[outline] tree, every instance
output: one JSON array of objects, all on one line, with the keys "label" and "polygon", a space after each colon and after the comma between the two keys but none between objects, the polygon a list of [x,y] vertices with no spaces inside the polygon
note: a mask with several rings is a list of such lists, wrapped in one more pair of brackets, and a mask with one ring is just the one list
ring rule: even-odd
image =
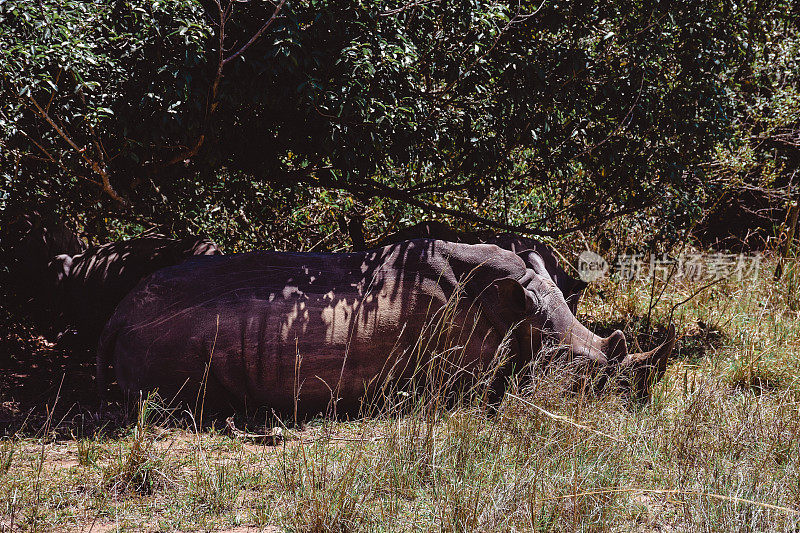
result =
[{"label": "tree", "polygon": [[[746,41],[762,31],[751,23],[766,13],[738,4],[697,1],[676,4],[657,2],[422,2],[317,0],[301,3],[182,1],[173,2],[44,0],[0,3],[2,145],[6,148],[1,168],[15,196],[31,193],[70,198],[85,210],[87,201],[126,205],[129,212],[157,218],[202,211],[202,191],[214,189],[226,204],[242,204],[264,223],[272,216],[253,200],[260,191],[286,191],[301,198],[310,186],[348,192],[364,203],[386,201],[521,232],[556,235],[625,214],[670,220],[673,232],[696,219],[706,196],[714,191],[701,164],[708,161],[714,148],[732,137],[736,110],[730,98],[729,74],[748,60]],[[781,4],[769,4],[770,13],[781,13]]]}]

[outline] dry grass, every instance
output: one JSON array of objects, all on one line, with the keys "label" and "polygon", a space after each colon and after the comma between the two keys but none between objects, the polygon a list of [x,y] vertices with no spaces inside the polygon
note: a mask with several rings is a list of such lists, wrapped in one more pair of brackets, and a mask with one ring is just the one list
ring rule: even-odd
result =
[{"label": "dry grass", "polygon": [[[195,431],[193,424],[146,399],[125,434],[53,442],[27,434],[0,442],[0,529],[209,530],[275,526],[292,531],[411,530],[474,531],[534,530],[665,531],[796,531],[800,526],[800,319],[797,309],[798,277],[791,270],[780,285],[773,284],[767,264],[756,282],[731,280],[711,286],[674,310],[673,319],[683,335],[671,366],[647,403],[632,403],[615,394],[592,395],[573,391],[559,371],[541,372],[514,382],[498,407],[486,403],[489,379],[463,382],[425,381],[439,384],[413,395],[391,390],[370,417],[348,422],[320,420],[288,432],[290,437],[280,446],[268,447],[240,442],[214,430]],[[603,333],[617,327],[620,316],[632,334],[643,330],[652,288],[649,281],[596,285],[581,307],[592,311],[581,319]],[[691,296],[701,286],[672,280],[653,310],[651,324],[665,326],[673,306]],[[455,402],[443,399],[455,385],[471,392]],[[436,368],[421,369],[427,377],[438,375]]]}]

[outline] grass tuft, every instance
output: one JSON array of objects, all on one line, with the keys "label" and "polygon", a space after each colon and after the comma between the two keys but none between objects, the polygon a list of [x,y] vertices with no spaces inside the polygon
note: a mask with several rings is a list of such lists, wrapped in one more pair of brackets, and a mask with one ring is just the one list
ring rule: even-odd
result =
[{"label": "grass tuft", "polygon": [[112,461],[103,470],[103,476],[109,489],[116,493],[131,491],[141,494],[152,494],[156,488],[167,480],[164,453],[154,446],[157,436],[155,430],[154,419],[163,415],[164,411],[160,404],[160,398],[152,394],[139,401],[136,423],[133,427],[129,438],[121,442]]},{"label": "grass tuft", "polygon": [[7,474],[11,467],[15,451],[15,444],[13,440],[9,439],[2,439],[0,442],[0,479],[3,475]]}]

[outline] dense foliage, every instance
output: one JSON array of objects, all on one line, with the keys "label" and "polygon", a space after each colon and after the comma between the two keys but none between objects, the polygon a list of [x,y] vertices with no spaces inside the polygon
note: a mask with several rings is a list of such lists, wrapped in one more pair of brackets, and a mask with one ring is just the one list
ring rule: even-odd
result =
[{"label": "dense foliage", "polygon": [[302,223],[331,228],[340,214],[366,215],[368,232],[433,213],[470,222],[523,227],[548,236],[588,227],[623,214],[649,237],[677,237],[698,220],[723,192],[737,198],[743,188],[765,190],[768,205],[781,208],[798,166],[798,12],[793,2],[603,2],[581,1],[515,2],[419,2],[332,0],[280,3],[201,0],[153,1],[0,0],[0,165],[6,209],[45,198],[82,216],[87,234],[106,235],[117,218],[223,231],[229,243],[241,238],[289,246],[291,241],[263,237],[281,225],[289,232]]}]

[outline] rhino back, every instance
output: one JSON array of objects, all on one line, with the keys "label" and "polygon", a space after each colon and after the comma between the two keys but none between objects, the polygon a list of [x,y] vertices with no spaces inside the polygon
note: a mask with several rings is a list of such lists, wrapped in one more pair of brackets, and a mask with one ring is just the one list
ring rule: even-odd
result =
[{"label": "rhino back", "polygon": [[180,263],[192,256],[220,254],[215,244],[206,238],[192,237],[179,240],[158,236],[138,238],[95,246],[72,258],[72,266],[63,287],[66,297],[63,305],[69,307],[79,326],[88,331],[99,331],[113,312],[118,303],[143,279],[162,268]]}]

